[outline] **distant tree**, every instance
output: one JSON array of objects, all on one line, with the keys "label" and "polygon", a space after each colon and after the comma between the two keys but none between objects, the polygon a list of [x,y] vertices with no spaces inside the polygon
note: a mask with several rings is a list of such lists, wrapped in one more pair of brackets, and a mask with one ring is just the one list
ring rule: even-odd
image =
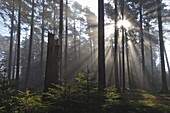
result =
[{"label": "distant tree", "polygon": [[35,6],[34,0],[32,0],[32,8],[31,21],[31,28],[30,33],[30,37],[29,41],[30,39],[29,44],[28,56],[27,67],[25,79],[25,87],[24,85],[25,89],[29,88],[28,84],[29,86],[29,82],[30,68],[31,61],[32,49],[33,39],[33,35],[34,21],[34,6],[35,8],[34,4]]},{"label": "distant tree", "polygon": [[42,9],[43,7],[42,16],[42,28],[41,41],[41,50],[40,63],[40,75],[43,76],[43,71],[44,73],[43,67],[43,63],[44,49],[44,35],[45,27],[44,23],[45,17],[45,0],[42,0]]},{"label": "distant tree", "polygon": [[62,71],[62,46],[63,32],[63,0],[60,0],[60,17],[59,30],[59,40],[60,50],[59,55],[60,53],[60,61],[59,59],[60,65],[60,77],[61,79]]},{"label": "distant tree", "polygon": [[119,1],[115,0],[115,21],[114,19],[115,23],[114,26],[115,24],[115,38],[114,36],[115,41],[113,42],[115,42],[115,46],[114,59],[114,65],[115,69],[114,67],[115,75],[115,86],[118,91],[120,91],[119,83],[118,72],[118,29],[117,25],[118,21],[118,8],[117,4],[118,6],[118,2]]}]

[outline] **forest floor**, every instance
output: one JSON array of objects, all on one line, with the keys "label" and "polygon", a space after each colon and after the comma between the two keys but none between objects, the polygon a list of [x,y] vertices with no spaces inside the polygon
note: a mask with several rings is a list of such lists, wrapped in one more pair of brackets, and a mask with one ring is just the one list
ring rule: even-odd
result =
[{"label": "forest floor", "polygon": [[111,112],[114,113],[170,113],[170,94],[160,94],[150,93],[143,91],[125,91],[124,93],[120,94],[121,96],[119,97],[121,98],[114,102],[114,103],[111,108],[112,108]]}]

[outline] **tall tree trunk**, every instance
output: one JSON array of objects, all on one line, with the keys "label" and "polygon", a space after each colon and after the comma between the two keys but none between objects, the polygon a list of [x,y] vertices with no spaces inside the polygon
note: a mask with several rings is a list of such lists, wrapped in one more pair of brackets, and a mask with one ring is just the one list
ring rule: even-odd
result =
[{"label": "tall tree trunk", "polygon": [[43,64],[43,60],[44,46],[44,17],[45,7],[44,2],[46,1],[43,0],[42,3],[43,10],[42,15],[42,28],[41,41],[41,50],[40,63],[40,76],[43,77],[44,77],[43,74],[44,72],[43,69],[44,71],[43,66],[44,68]]},{"label": "tall tree trunk", "polygon": [[[139,8],[140,16],[140,34],[141,44],[141,48],[142,62],[142,73],[143,79],[143,83],[144,85],[146,81],[144,80],[146,79],[145,76],[145,62],[144,49],[144,43],[143,30],[143,12],[142,14],[143,10],[143,0],[140,0],[140,10]],[[145,89],[145,86],[144,87]]]},{"label": "tall tree trunk", "polygon": [[[124,25],[121,26],[122,32],[122,70],[123,84],[123,90],[125,90],[125,60],[124,47]],[[124,20],[124,0],[122,0],[121,5],[121,11],[122,19],[122,23]]]},{"label": "tall tree trunk", "polygon": [[118,72],[118,30],[117,26],[118,18],[118,13],[117,2],[119,1],[115,0],[115,46],[114,61],[114,65],[115,69],[114,67],[115,73],[115,86],[118,92],[119,91],[120,91],[119,83]]},{"label": "tall tree trunk", "polygon": [[30,34],[29,47],[28,55],[27,66],[26,74],[25,79],[25,89],[28,89],[29,87],[29,83],[30,69],[31,60],[32,52],[33,36],[34,21],[34,4],[35,6],[34,0],[32,0],[32,8],[31,21],[31,27]]},{"label": "tall tree trunk", "polygon": [[159,33],[160,47],[160,51],[161,65],[162,80],[162,85],[161,92],[163,93],[167,93],[168,91],[167,81],[166,76],[165,67],[164,52],[164,42],[163,37],[162,22],[162,15],[161,8],[162,10],[161,5],[162,5],[161,0],[156,0],[157,4],[157,9],[158,17],[158,21]]},{"label": "tall tree trunk", "polygon": [[20,23],[21,25],[21,4],[22,0],[18,0],[19,4],[18,17],[18,22],[17,35],[18,40],[17,41],[17,62],[16,75],[16,89],[20,88],[19,87],[19,79],[20,65],[20,39],[21,27]]},{"label": "tall tree trunk", "polygon": [[11,69],[12,65],[11,67],[12,62],[12,58],[13,46],[13,40],[14,36],[13,38],[13,33],[14,19],[14,0],[12,0],[12,11],[11,24],[11,30],[10,43],[10,47],[8,48],[10,48],[9,52],[9,56],[8,69],[8,77],[9,81],[11,77]]},{"label": "tall tree trunk", "polygon": [[59,37],[60,41],[59,39],[60,49],[60,53],[59,51],[60,57],[60,61],[59,59],[60,65],[60,72],[59,76],[61,77],[59,77],[61,80],[62,70],[62,44],[63,30],[63,0],[60,0],[60,17],[59,30]]},{"label": "tall tree trunk", "polygon": [[106,87],[106,83],[105,81],[106,77],[105,76],[105,46],[104,41],[105,43],[104,38],[104,0],[98,0],[98,87],[100,91],[104,89]]},{"label": "tall tree trunk", "polygon": [[66,0],[66,15],[65,22],[66,20],[65,31],[65,62],[64,67],[65,65],[65,71],[67,72],[68,56],[68,51],[67,53],[68,47],[68,0]]}]

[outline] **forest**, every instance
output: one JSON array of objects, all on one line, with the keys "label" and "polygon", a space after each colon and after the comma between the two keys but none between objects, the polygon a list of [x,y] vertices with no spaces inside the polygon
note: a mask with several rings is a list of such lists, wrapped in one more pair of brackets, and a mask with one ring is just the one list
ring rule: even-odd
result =
[{"label": "forest", "polygon": [[94,12],[90,6],[85,6],[85,2],[91,2],[88,0],[84,0],[84,5],[78,2],[83,0],[81,0],[0,0],[0,91],[0,113],[170,113],[170,67],[169,63],[170,55],[170,0],[95,0],[98,7],[98,12]]}]

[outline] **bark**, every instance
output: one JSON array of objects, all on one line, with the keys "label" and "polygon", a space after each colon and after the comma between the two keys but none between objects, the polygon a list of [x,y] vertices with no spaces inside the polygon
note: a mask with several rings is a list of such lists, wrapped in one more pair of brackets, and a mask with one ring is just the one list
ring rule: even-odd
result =
[{"label": "bark", "polygon": [[58,57],[60,57],[59,52],[60,54],[59,50],[60,50],[58,42],[58,40],[54,40],[54,34],[48,33],[48,42],[47,53],[46,68],[45,74],[44,85],[44,93],[47,92],[48,92],[48,88],[52,88],[53,86],[53,84],[59,84],[59,62],[60,58]]},{"label": "bark", "polygon": [[104,36],[104,0],[98,0],[98,87],[100,91],[104,90],[105,86],[106,88],[105,75],[105,51]]}]

